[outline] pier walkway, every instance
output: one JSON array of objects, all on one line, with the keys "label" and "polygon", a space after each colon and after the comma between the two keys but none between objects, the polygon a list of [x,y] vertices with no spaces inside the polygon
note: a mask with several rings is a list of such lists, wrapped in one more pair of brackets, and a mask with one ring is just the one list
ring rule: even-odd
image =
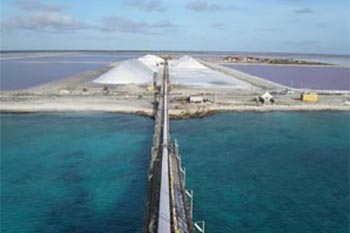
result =
[{"label": "pier walkway", "polygon": [[169,81],[169,68],[167,60],[165,60],[163,71],[158,75],[162,75],[161,84],[159,88],[155,83],[156,91],[154,100],[155,110],[155,126],[154,131],[151,161],[148,177],[148,190],[146,202],[146,206],[144,228],[144,233],[182,233],[205,232],[204,226],[204,222],[193,223],[192,217],[193,209],[193,192],[186,190],[185,183],[186,173],[181,164],[181,158],[177,142],[170,140],[169,125],[168,103]]}]

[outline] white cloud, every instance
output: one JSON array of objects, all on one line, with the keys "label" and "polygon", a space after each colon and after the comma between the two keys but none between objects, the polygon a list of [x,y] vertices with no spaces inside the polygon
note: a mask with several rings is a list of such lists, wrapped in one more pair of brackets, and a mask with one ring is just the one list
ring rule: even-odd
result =
[{"label": "white cloud", "polygon": [[194,11],[200,12],[209,11],[220,11],[231,10],[235,9],[235,7],[230,5],[231,6],[225,6],[213,3],[213,4],[207,2],[205,1],[197,0],[195,1],[191,1],[187,3],[186,8],[187,9]]},{"label": "white cloud", "polygon": [[30,0],[17,0],[13,2],[15,3],[14,4],[17,8],[28,11],[37,11],[54,12],[58,12],[63,10],[63,6],[57,4],[51,3],[46,3],[38,1]]},{"label": "white cloud", "polygon": [[300,9],[298,9],[293,12],[296,14],[313,14],[314,12],[314,10],[308,7]]},{"label": "white cloud", "polygon": [[23,30],[44,31],[49,32],[66,31],[70,31],[80,29],[85,29],[89,26],[82,22],[78,21],[72,17],[68,15],[60,13],[54,12],[52,13],[38,13],[27,15],[18,15],[10,17],[1,21],[0,25],[2,30]]},{"label": "white cloud", "polygon": [[161,0],[126,0],[125,3],[130,6],[143,10],[150,12],[165,12],[166,10],[166,8]]},{"label": "white cloud", "polygon": [[101,22],[102,24],[99,28],[103,31],[108,31],[113,32],[113,31],[133,33],[146,34],[162,34],[166,31],[172,30],[176,30],[177,26],[168,21],[157,21],[153,23],[149,23],[142,21],[138,21],[121,17],[115,16],[113,17],[106,17],[102,18]]}]

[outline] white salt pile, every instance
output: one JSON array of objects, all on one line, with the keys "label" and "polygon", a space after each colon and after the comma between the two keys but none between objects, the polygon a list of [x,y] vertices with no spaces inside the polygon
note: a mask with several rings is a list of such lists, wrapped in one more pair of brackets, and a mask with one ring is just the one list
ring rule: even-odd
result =
[{"label": "white salt pile", "polygon": [[137,59],[140,61],[150,68],[156,72],[157,70],[158,72],[159,65],[165,61],[160,57],[153,55],[152,55],[149,54],[139,58]]},{"label": "white salt pile", "polygon": [[[189,56],[184,56],[179,59],[170,61],[170,79],[174,84],[183,85],[187,85],[208,88],[213,87],[245,89],[251,89],[252,86],[231,76],[225,74],[207,67],[202,64],[195,59]],[[164,62],[163,58],[153,55],[146,55],[136,59],[132,59],[121,62],[115,67],[103,74],[93,81],[94,83],[107,84],[147,84],[153,82],[153,76],[154,72],[159,72],[161,68],[160,64]]]},{"label": "white salt pile", "polygon": [[137,59],[132,59],[121,62],[120,64],[103,74],[93,81],[94,83],[107,84],[145,84],[153,82],[153,73],[158,71],[160,62],[163,62],[163,59],[157,56],[153,55],[146,55]]},{"label": "white salt pile", "polygon": [[195,59],[188,56],[184,56],[177,60],[171,61],[170,66],[170,77],[173,83],[180,85],[187,85],[208,88],[215,87],[224,88],[247,89],[254,89],[251,85],[247,83],[237,79],[231,76],[215,70],[209,68],[203,65]]},{"label": "white salt pile", "polygon": [[174,67],[172,68],[181,69],[209,69],[203,65],[193,58],[189,56],[186,55],[177,60],[174,60],[171,65]]}]

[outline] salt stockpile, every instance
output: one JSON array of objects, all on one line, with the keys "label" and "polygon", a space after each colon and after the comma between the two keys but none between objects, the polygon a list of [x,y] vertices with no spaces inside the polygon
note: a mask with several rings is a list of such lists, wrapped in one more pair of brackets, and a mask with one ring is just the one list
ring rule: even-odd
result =
[{"label": "salt stockpile", "polygon": [[[245,89],[251,89],[252,86],[231,76],[225,74],[215,70],[213,70],[203,65],[195,59],[189,56],[184,56],[179,59],[170,61],[170,71],[171,79],[174,84],[195,86],[208,88],[213,87]],[[107,84],[147,84],[153,82],[153,76],[154,72],[158,72],[161,67],[160,64],[164,62],[163,58],[153,55],[146,55],[136,59],[127,60],[122,62],[118,65],[107,72],[103,74],[93,81],[94,83]]]},{"label": "salt stockpile", "polygon": [[172,64],[174,68],[183,69],[209,69],[203,65],[193,58],[189,56],[186,55],[177,60],[173,61],[173,64]]},{"label": "salt stockpile", "polygon": [[103,74],[93,81],[94,83],[107,84],[145,84],[153,82],[153,73],[158,71],[158,67],[159,63],[163,62],[163,59],[157,56],[153,55],[146,55],[137,59],[132,59],[121,62],[120,64]]},{"label": "salt stockpile", "polygon": [[195,59],[191,57],[186,55],[177,60],[171,61],[170,66],[170,71],[171,79],[174,84],[181,85],[185,85],[202,87],[207,88],[215,87],[220,88],[250,89],[254,89],[254,87],[247,83],[237,79],[231,76],[215,70],[209,68],[203,65]]},{"label": "salt stockpile", "polygon": [[139,58],[137,59],[140,61],[150,68],[156,72],[157,70],[158,72],[159,65],[165,61],[161,58],[161,57],[149,54]]}]

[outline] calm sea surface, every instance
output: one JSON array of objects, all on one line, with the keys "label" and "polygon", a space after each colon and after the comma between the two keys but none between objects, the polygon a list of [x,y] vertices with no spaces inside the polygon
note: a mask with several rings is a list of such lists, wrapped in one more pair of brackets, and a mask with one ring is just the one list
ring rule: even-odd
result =
[{"label": "calm sea surface", "polygon": [[[320,232],[347,233],[349,229],[349,114],[338,112],[276,113],[229,113],[198,119],[171,121],[172,136],[179,140],[180,148],[187,171],[187,186],[195,191],[195,220],[206,220],[207,232],[274,233],[316,233]],[[142,225],[147,175],[153,129],[153,120],[130,115],[102,114],[1,114],[1,232],[96,232],[140,232]]]},{"label": "calm sea surface", "polygon": [[350,90],[350,67],[326,67],[304,66],[291,66],[269,65],[240,65],[226,65],[225,66],[256,76],[278,83],[283,85],[292,87],[297,88],[308,88],[326,90]]},{"label": "calm sea surface", "polygon": [[63,114],[55,115],[47,114],[43,115],[39,114],[13,115],[1,115],[1,233],[36,232],[59,233],[68,232],[94,233],[117,232],[141,232],[142,227],[147,183],[147,175],[149,163],[153,124],[152,120],[145,118],[129,115],[95,114]]},{"label": "calm sea surface", "polygon": [[349,113],[318,112],[302,113],[277,113],[233,113],[221,114],[202,119],[172,121],[172,136],[178,138],[184,164],[187,169],[187,186],[194,190],[195,204],[195,220],[206,220],[207,233],[229,233],[233,232],[246,233],[317,233],[321,232],[344,233],[349,233]]}]

